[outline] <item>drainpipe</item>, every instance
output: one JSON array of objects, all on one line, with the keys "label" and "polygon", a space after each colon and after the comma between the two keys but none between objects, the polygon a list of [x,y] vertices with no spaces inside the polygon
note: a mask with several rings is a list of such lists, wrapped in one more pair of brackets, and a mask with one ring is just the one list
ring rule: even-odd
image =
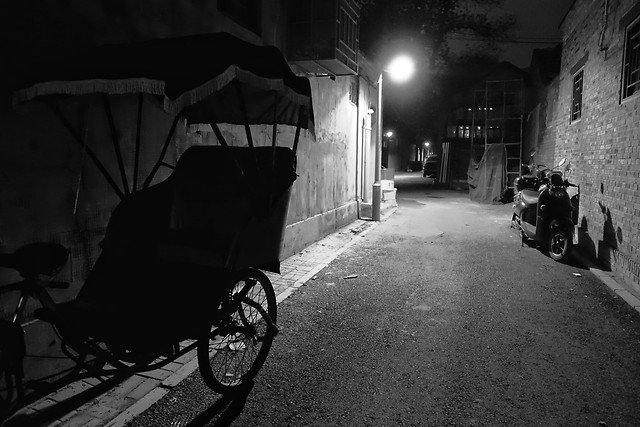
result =
[{"label": "drainpipe", "polygon": [[382,87],[382,73],[381,71],[378,81],[378,98],[377,107],[378,111],[377,122],[377,129],[374,166],[374,181],[372,195],[372,217],[373,221],[381,221],[381,164],[382,132],[382,119],[383,115],[382,108],[383,110]]},{"label": "drainpipe", "polygon": [[356,145],[355,168],[355,199],[357,206],[357,218],[361,219],[360,203],[359,188],[359,161],[360,143],[361,145],[360,136],[360,105],[361,107],[360,75],[355,75],[358,80],[358,101],[356,115]]},{"label": "drainpipe", "polygon": [[608,21],[608,10],[609,0],[605,0],[604,9],[603,21],[602,28],[599,39],[599,50],[602,51],[606,50],[609,48],[606,46],[604,46],[604,38],[607,27]]}]

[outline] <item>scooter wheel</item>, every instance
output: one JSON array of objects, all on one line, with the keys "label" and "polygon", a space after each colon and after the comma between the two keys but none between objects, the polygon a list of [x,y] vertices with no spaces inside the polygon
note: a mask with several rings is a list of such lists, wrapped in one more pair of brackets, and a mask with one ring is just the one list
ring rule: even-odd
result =
[{"label": "scooter wheel", "polygon": [[566,231],[559,229],[552,231],[551,237],[549,243],[549,253],[550,257],[556,261],[561,261],[565,259],[570,254],[572,246],[572,238]]}]

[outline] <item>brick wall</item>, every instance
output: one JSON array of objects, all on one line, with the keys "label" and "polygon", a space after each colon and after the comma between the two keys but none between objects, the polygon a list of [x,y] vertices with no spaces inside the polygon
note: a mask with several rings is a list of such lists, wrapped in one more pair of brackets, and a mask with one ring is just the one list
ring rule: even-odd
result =
[{"label": "brick wall", "polygon": [[[580,185],[581,197],[579,213],[579,243],[597,258],[603,267],[610,267],[614,273],[640,290],[640,94],[621,101],[620,93],[625,31],[624,22],[628,22],[632,14],[639,15],[637,0],[577,0],[561,24],[563,35],[562,65],[559,79],[558,106],[554,122],[556,129],[555,160],[565,157],[571,161],[571,170],[567,173],[570,180]],[[582,118],[572,123],[570,118],[573,78],[573,72],[584,63]],[[609,5],[605,16],[605,4]]]}]

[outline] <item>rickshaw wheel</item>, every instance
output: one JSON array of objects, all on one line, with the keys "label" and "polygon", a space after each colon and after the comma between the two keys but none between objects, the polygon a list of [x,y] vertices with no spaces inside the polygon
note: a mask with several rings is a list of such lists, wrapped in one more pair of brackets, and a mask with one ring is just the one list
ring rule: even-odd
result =
[{"label": "rickshaw wheel", "polygon": [[227,317],[222,325],[213,328],[207,337],[199,340],[197,349],[199,369],[204,382],[214,391],[223,394],[239,391],[254,379],[266,359],[277,330],[275,326],[277,313],[277,308],[275,294],[271,283],[267,276],[259,270],[249,269],[241,271],[231,290],[229,310],[222,308]]}]

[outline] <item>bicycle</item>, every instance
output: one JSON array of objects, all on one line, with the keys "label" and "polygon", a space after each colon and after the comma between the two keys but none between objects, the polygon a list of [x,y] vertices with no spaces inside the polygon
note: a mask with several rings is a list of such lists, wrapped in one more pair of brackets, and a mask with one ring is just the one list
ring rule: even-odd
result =
[{"label": "bicycle", "polygon": [[[200,372],[205,383],[215,391],[224,394],[237,392],[253,380],[266,359],[273,340],[278,331],[275,325],[277,318],[276,300],[272,285],[267,276],[257,269],[247,269],[230,274],[230,283],[211,322],[210,330],[159,343],[151,351],[127,350],[112,341],[103,342],[104,337],[88,335],[72,326],[73,315],[67,310],[72,305],[54,304],[47,289],[67,288],[68,283],[49,280],[66,262],[66,249],[57,243],[35,243],[21,248],[13,253],[0,256],[0,266],[18,270],[24,280],[0,287],[0,294],[18,290],[20,296],[11,320],[0,323],[0,338],[3,344],[0,353],[0,379],[5,385],[0,391],[0,421],[23,407],[72,382],[91,377],[97,378],[129,375],[159,368],[196,349]],[[36,298],[43,306],[36,311],[36,317],[51,323],[61,341],[61,348],[65,355],[75,363],[75,367],[56,381],[33,380],[23,383],[22,363],[26,353],[21,323],[28,298]],[[184,344],[191,337],[195,342]]]}]

